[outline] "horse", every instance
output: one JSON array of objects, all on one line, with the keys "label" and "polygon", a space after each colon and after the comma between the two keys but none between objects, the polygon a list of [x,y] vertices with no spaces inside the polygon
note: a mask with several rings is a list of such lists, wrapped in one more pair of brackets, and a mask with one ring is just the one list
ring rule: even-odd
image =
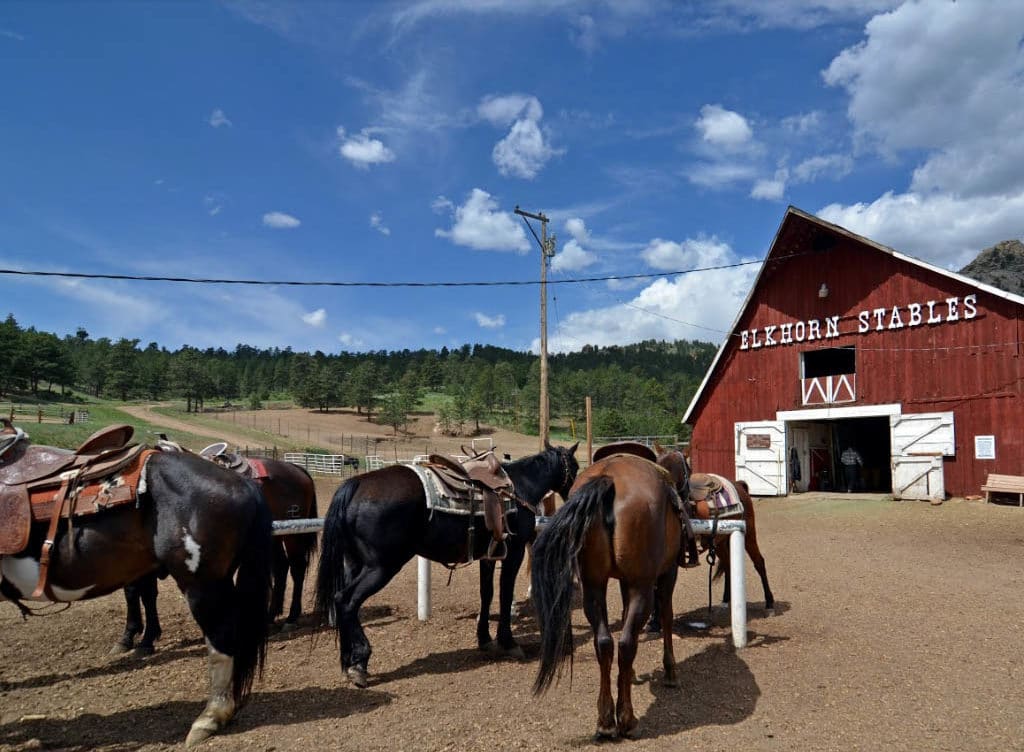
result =
[{"label": "horse", "polygon": [[414,468],[396,464],[349,478],[336,490],[325,518],[317,577],[317,609],[324,619],[333,615],[338,637],[342,673],[355,687],[367,687],[367,671],[372,649],[360,622],[359,611],[365,601],[383,588],[415,554],[448,566],[480,559],[480,608],[475,629],[479,649],[520,659],[525,656],[511,633],[511,614],[515,581],[524,558],[525,544],[534,536],[537,504],[550,489],[566,495],[577,474],[576,447],[554,447],[545,441],[545,449],[536,455],[500,463],[512,482],[518,503],[505,522],[509,530],[500,576],[499,617],[496,640],[491,639],[489,621],[493,595],[495,561],[484,558],[492,538],[480,516],[450,514],[429,509],[423,484]]},{"label": "horse", "polygon": [[[186,744],[191,747],[221,730],[249,696],[255,676],[262,674],[267,644],[267,615],[271,592],[272,522],[255,483],[191,454],[140,451],[130,483],[122,474],[101,479],[102,485],[85,486],[84,470],[95,470],[107,457],[138,446],[126,444],[132,427],[123,425],[124,444],[87,456],[82,445],[77,452],[30,445],[26,436],[0,453],[0,505],[5,513],[0,529],[0,596],[16,604],[26,617],[34,612],[23,601],[65,603],[104,596],[152,572],[164,571],[175,580],[206,640],[210,697],[187,735]],[[43,503],[55,508],[39,521],[29,502],[41,478],[50,479],[46,469],[56,469],[60,474],[52,476],[62,489],[55,495],[47,485]],[[83,509],[88,491],[97,502],[117,496],[120,504]],[[70,518],[60,513],[69,505],[74,513]]]},{"label": "horse", "polygon": [[[257,460],[262,467],[255,476],[273,521],[318,517],[315,483],[305,469],[293,463],[269,458]],[[306,572],[317,546],[317,533],[302,533],[277,537],[273,546],[273,586],[269,619],[272,624],[284,613],[284,598],[289,572],[292,580],[292,591],[289,612],[282,626],[283,632],[295,629],[302,612],[302,597]],[[132,651],[139,657],[152,655],[155,650],[155,642],[162,634],[157,607],[158,579],[165,574],[154,572],[126,585],[124,591],[127,610],[124,632],[111,651],[114,655]]]},{"label": "horse", "polygon": [[[615,454],[599,460],[580,473],[566,501],[538,535],[533,547],[532,596],[541,630],[541,656],[533,691],[536,696],[550,689],[565,660],[572,657],[571,606],[575,576],[580,580],[584,612],[593,632],[594,646],[600,668],[597,737],[604,738],[639,736],[639,722],[634,713],[631,692],[639,634],[657,597],[664,637],[662,661],[666,686],[677,686],[677,674],[671,634],[672,595],[683,554],[685,518],[674,487],[666,472],[652,461],[632,454]],[[609,579],[618,579],[623,603],[622,629],[618,644],[617,704],[612,700],[611,669],[615,648],[609,626],[606,597]]]},{"label": "horse", "polygon": [[[774,611],[774,597],[768,581],[765,562],[758,545],[754,503],[745,481],[732,481],[722,478],[734,486],[743,508],[743,520],[745,524],[745,549],[760,578],[763,590],[766,611]],[[692,474],[688,459],[682,451],[665,449],[655,442],[655,450],[658,456],[658,464],[668,470],[681,497],[688,503],[692,503],[692,513],[695,518],[706,520],[711,517],[710,508],[706,500],[689,502],[689,485],[691,480],[701,476]],[[731,598],[729,536],[719,534],[713,541],[717,566],[714,577],[724,576],[723,604],[729,604]],[[711,542],[705,539],[705,548],[710,548]]]}]

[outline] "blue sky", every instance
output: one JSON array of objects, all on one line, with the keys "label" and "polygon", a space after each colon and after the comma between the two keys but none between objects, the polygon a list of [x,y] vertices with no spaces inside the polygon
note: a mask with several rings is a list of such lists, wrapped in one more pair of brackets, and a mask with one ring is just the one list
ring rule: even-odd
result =
[{"label": "blue sky", "polygon": [[[549,348],[556,352],[656,338],[721,342],[753,280],[788,204],[792,204],[925,261],[956,270],[987,246],[1024,235],[1024,4],[1016,0],[718,0],[426,0],[284,4],[249,0],[238,2],[6,2],[0,6],[0,69],[4,70],[0,131],[0,269],[286,281],[391,282],[537,281],[541,254],[514,206],[548,215],[558,248],[549,273]],[[203,285],[0,275],[1,314],[62,336],[84,326],[92,336],[231,348],[238,344],[328,352],[492,344],[522,350],[538,347],[540,295],[536,286],[386,288]]]}]

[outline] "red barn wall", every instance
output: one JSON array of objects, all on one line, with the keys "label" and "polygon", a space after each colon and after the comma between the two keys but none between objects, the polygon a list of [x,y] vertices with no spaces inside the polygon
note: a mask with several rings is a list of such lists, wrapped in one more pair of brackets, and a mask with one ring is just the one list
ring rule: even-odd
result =
[{"label": "red barn wall", "polygon": [[[988,472],[1024,474],[1024,402],[1021,398],[1021,305],[845,237],[825,252],[813,252],[795,242],[792,255],[781,230],[754,292],[697,405],[691,410],[693,468],[733,476],[735,468],[734,424],[741,421],[774,420],[778,411],[805,409],[801,395],[801,352],[821,348],[856,346],[856,401],[842,407],[901,403],[903,413],[954,412],[955,456],[944,459],[945,490],[952,495],[978,494]],[[758,329],[762,338],[766,326],[799,321],[823,320],[839,314],[839,337],[754,348],[750,330]],[[938,301],[934,309],[943,316],[943,322],[909,327],[909,303],[923,304],[927,319],[927,301]],[[996,435],[996,460],[974,460],[974,435]],[[860,313],[885,308],[884,328],[878,332],[876,319],[870,314],[870,330],[859,334]],[[976,316],[965,319],[964,300],[975,294]],[[958,298],[957,320],[950,322],[946,298]],[[888,329],[894,305],[905,326]],[[748,330],[747,349],[742,349],[741,331]],[[823,282],[829,289],[824,300],[817,293]]]}]

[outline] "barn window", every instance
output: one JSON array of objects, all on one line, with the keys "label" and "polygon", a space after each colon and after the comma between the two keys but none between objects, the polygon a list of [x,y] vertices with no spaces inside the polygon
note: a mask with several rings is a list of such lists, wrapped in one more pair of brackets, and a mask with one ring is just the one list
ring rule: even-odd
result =
[{"label": "barn window", "polygon": [[856,349],[852,347],[831,348],[802,352],[802,378],[807,379],[836,375],[852,374],[856,373]]}]

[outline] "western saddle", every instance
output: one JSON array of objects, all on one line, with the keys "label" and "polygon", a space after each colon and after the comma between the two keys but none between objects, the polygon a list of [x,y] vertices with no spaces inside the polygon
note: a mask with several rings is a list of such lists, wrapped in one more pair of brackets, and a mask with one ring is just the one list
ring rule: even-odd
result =
[{"label": "western saddle", "polygon": [[[504,559],[507,552],[505,541],[507,534],[504,516],[506,507],[512,507],[516,500],[513,484],[492,449],[461,461],[441,454],[430,454],[425,462],[418,463],[419,467],[424,468],[438,484],[440,493],[457,504],[465,505],[472,516],[482,512],[487,530],[491,532],[492,538],[486,555],[487,559]],[[469,526],[468,546],[470,562],[473,556],[475,531],[472,522]]]},{"label": "western saddle", "polygon": [[136,500],[144,461],[153,450],[138,444],[128,444],[134,432],[133,426],[122,424],[111,425],[96,432],[74,451],[32,444],[22,429],[14,427],[9,419],[0,417],[0,555],[21,553],[28,546],[32,523],[49,521],[49,525],[40,555],[40,576],[33,598],[40,598],[47,589],[47,571],[59,521],[93,514]]}]

